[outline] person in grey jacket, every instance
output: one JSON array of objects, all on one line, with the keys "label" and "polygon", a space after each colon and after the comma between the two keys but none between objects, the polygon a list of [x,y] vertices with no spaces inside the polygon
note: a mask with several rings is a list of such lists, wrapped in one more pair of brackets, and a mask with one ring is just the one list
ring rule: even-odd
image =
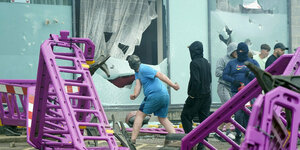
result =
[{"label": "person in grey jacket", "polygon": [[222,78],[223,71],[228,62],[233,59],[237,57],[236,48],[237,50],[237,44],[235,43],[230,43],[227,48],[227,52],[226,56],[219,58],[217,62],[216,67],[215,76],[219,78],[218,83],[218,88],[217,92],[219,97],[220,97],[221,103],[223,104],[231,98],[230,93],[230,86],[231,86],[230,82],[224,81]]},{"label": "person in grey jacket", "polygon": [[[225,67],[229,61],[235,58],[237,58],[237,51],[236,53],[237,48],[237,44],[235,43],[230,43],[227,47],[227,53],[225,56],[218,59],[216,66],[215,76],[219,78],[218,83],[217,93],[221,101],[222,105],[226,102],[231,98],[230,82],[224,81],[222,78],[223,71]],[[232,138],[233,140],[234,136],[230,134],[230,123],[226,124],[226,134],[231,138]],[[225,124],[221,124],[219,127],[219,128],[222,132],[223,127]],[[217,134],[215,137],[220,140],[223,141]]]}]

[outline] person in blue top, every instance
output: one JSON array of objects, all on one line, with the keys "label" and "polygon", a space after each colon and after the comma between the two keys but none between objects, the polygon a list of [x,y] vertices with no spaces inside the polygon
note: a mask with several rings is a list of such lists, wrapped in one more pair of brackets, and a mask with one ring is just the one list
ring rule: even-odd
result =
[{"label": "person in blue top", "polygon": [[143,85],[143,89],[145,97],[144,100],[140,106],[139,110],[137,111],[136,116],[134,123],[133,128],[131,139],[132,142],[135,143],[141,127],[143,120],[147,114],[153,114],[158,117],[158,121],[163,125],[168,133],[175,133],[175,130],[172,124],[167,117],[169,101],[169,95],[167,89],[161,81],[163,81],[174,89],[177,90],[180,88],[178,84],[173,82],[165,75],[144,64],[142,64],[138,56],[134,55],[129,55],[127,60],[131,69],[135,70],[135,76],[136,84],[134,89],[134,93],[130,95],[130,99],[133,100],[137,98],[140,92]]},{"label": "person in blue top", "polygon": [[[236,94],[239,90],[241,88],[246,85],[252,80],[256,77],[255,76],[244,63],[248,61],[259,67],[259,65],[257,61],[248,57],[248,54],[249,50],[247,44],[243,42],[240,42],[237,47],[237,58],[230,61],[228,63],[225,68],[223,72],[223,80],[227,81],[231,83],[231,94],[232,96]],[[235,114],[235,120],[245,128],[247,127],[249,117],[246,113],[241,110],[238,110]],[[241,130],[240,132],[237,128],[236,130],[237,135],[236,133],[235,141],[239,144],[240,144],[241,136]]]}]

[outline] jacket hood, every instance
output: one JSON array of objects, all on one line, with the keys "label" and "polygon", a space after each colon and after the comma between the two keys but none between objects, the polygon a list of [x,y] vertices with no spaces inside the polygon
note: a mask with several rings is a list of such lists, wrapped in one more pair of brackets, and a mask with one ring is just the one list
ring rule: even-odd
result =
[{"label": "jacket hood", "polygon": [[227,56],[229,57],[233,57],[231,55],[233,52],[237,50],[237,44],[235,43],[230,43],[227,47]]},{"label": "jacket hood", "polygon": [[204,57],[203,56],[203,45],[200,41],[196,41],[194,42],[188,47],[190,52],[191,59],[200,58]]},{"label": "jacket hood", "polygon": [[[241,42],[238,44],[237,51],[237,56],[238,54],[237,60],[243,62],[247,60],[248,60],[248,54],[249,50],[247,44],[243,42]],[[242,52],[239,51],[242,50]]]}]

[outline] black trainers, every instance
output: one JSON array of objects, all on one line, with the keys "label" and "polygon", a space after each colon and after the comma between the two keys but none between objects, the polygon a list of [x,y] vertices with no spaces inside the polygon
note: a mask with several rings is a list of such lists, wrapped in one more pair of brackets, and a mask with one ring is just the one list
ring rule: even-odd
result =
[{"label": "black trainers", "polygon": [[201,143],[200,142],[197,146],[197,150],[206,150],[205,146]]},{"label": "black trainers", "polygon": [[234,140],[239,146],[241,143],[241,136],[235,136],[235,140]]}]

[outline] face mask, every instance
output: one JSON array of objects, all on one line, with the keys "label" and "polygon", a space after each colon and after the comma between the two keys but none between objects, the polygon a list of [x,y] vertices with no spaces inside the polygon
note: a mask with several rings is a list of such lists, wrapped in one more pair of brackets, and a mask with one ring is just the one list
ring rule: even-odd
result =
[{"label": "face mask", "polygon": [[237,60],[240,61],[244,62],[245,61],[248,59],[248,54],[249,50],[247,45],[244,43],[242,42],[238,44],[237,51],[237,56],[238,54]]},{"label": "face mask", "polygon": [[246,61],[248,58],[248,51],[242,51],[238,50],[237,53],[238,57],[236,58],[240,61]]}]

